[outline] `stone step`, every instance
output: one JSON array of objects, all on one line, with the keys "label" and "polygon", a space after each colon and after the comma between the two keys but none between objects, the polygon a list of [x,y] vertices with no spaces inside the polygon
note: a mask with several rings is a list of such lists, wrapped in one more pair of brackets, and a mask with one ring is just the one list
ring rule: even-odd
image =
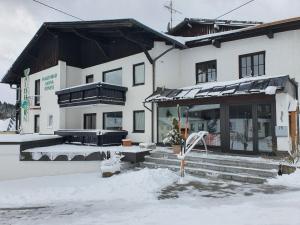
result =
[{"label": "stone step", "polygon": [[[255,176],[265,178],[273,178],[277,176],[277,170],[268,170],[262,169],[250,168],[235,166],[220,165],[215,163],[199,162],[192,161],[186,160],[185,162],[185,166],[191,168],[196,168],[227,173],[242,174],[252,175]],[[150,156],[146,156],[145,158],[145,162],[149,162],[159,164],[173,165],[178,166],[180,165],[180,160],[176,159],[156,158],[152,157],[152,155]]]},{"label": "stone step", "polygon": [[[231,180],[239,182],[251,183],[256,184],[261,184],[265,182],[266,182],[266,178],[258,177],[245,174],[237,174],[225,172],[208,170],[206,169],[193,168],[185,166],[185,172],[192,175],[202,177],[207,177],[213,179],[218,179]],[[167,168],[173,171],[178,171],[180,170],[180,166],[170,165],[164,164],[160,164],[149,162],[144,162],[140,164],[142,167],[153,168]]]},{"label": "stone step", "polygon": [[[268,170],[277,170],[277,172],[279,167],[278,163],[274,162],[264,162],[259,160],[255,160],[247,159],[247,157],[235,156],[237,157],[230,157],[214,155],[208,153],[208,156],[204,153],[200,153],[198,154],[193,154],[189,155],[186,157],[186,161],[197,162],[206,163],[210,163],[227,166],[233,166],[249,168]],[[153,151],[155,152],[151,152],[151,157],[155,158],[176,159],[178,158],[175,154],[162,151]]]}]

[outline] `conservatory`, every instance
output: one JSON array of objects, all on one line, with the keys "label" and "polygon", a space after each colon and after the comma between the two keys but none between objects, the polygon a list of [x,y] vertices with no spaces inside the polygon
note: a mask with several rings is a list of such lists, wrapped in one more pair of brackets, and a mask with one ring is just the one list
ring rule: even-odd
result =
[{"label": "conservatory", "polygon": [[167,133],[172,127],[172,122],[173,118],[178,118],[180,113],[181,129],[187,129],[189,134],[202,130],[210,132],[205,141],[212,150],[218,150],[223,152],[234,153],[256,154],[260,153],[267,154],[277,154],[297,149],[298,143],[298,127],[290,124],[297,124],[298,117],[297,110],[297,84],[287,76],[273,77],[265,77],[248,78],[232,81],[207,83],[185,88],[173,89],[158,88],[152,95],[147,98],[145,102],[153,102],[157,103],[157,139],[160,144]]}]

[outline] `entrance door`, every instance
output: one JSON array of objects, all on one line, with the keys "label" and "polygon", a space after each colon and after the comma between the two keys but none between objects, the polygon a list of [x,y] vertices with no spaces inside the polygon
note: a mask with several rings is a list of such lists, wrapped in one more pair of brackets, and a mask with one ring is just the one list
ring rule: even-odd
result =
[{"label": "entrance door", "polygon": [[40,116],[39,115],[35,115],[34,118],[34,133],[39,133],[40,131]]},{"label": "entrance door", "polygon": [[222,148],[226,151],[237,153],[255,154],[256,153],[272,153],[276,145],[275,130],[275,108],[273,104],[267,103],[263,103],[241,104],[229,104],[226,106],[224,106],[224,111],[225,117],[223,121],[223,135]]},{"label": "entrance door", "polygon": [[253,138],[254,137],[253,132],[253,119],[252,106],[250,105],[230,105],[229,108],[229,125],[230,145],[229,147],[230,151],[253,151],[254,147]]}]

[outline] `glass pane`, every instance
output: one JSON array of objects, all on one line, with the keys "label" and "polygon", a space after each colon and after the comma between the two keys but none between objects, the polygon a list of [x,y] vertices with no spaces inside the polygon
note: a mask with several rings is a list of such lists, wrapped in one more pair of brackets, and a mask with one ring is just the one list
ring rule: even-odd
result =
[{"label": "glass pane", "polygon": [[254,55],[253,58],[253,64],[254,66],[259,64],[258,60],[259,61],[258,59],[258,55]]},{"label": "glass pane", "polygon": [[104,79],[103,81],[107,83],[113,84],[121,86],[122,84],[122,69],[118,69],[120,70],[108,71],[110,72],[104,72]]},{"label": "glass pane", "polygon": [[[203,131],[208,131],[209,135],[206,137],[206,141],[207,145],[216,146],[220,146],[221,141],[220,136],[220,105],[218,104],[211,104],[209,105],[195,105],[191,106],[188,110],[188,122],[189,134],[196,132]],[[183,115],[182,118],[185,124],[186,119],[186,115]],[[184,123],[182,127],[186,127]],[[202,143],[197,143],[200,144]]]},{"label": "glass pane", "polygon": [[259,151],[264,152],[272,152],[272,124],[271,105],[269,104],[259,104],[258,107],[257,111],[258,121],[258,147]]},{"label": "glass pane", "polygon": [[246,70],[247,71],[246,67],[243,67],[242,70],[242,75],[240,76],[245,77],[247,76]]},{"label": "glass pane", "polygon": [[246,57],[242,57],[241,60],[241,65],[242,67],[246,67],[247,66],[246,61]]},{"label": "glass pane", "polygon": [[110,113],[104,113],[104,121],[103,128],[107,130],[122,130],[122,112],[112,112]]},{"label": "glass pane", "polygon": [[259,54],[259,64],[264,64],[264,54]]},{"label": "glass pane", "polygon": [[143,64],[139,65],[134,66],[134,82],[135,86],[137,84],[144,84],[145,82],[145,65]]},{"label": "glass pane", "polygon": [[197,82],[200,83],[206,82],[206,74],[204,73],[199,74],[197,75],[198,79]]},{"label": "glass pane", "polygon": [[253,150],[253,136],[252,115],[252,109],[250,105],[240,105],[236,106],[230,106],[229,110],[230,142],[230,150],[234,150],[251,151]]},{"label": "glass pane", "polygon": [[217,80],[216,75],[216,70],[212,70],[212,72],[208,74],[208,82],[215,81]]},{"label": "glass pane", "polygon": [[[210,132],[206,139],[206,143],[211,146],[220,146],[221,141],[220,136],[220,104],[212,104],[208,105],[194,105],[188,108],[182,105],[180,109],[181,113],[181,132],[184,133],[186,125],[188,129],[188,135],[192,133],[197,132],[204,130]],[[178,122],[177,107],[158,107],[158,141],[161,143],[165,137],[168,132],[172,129],[172,125],[173,119],[176,119]],[[199,145],[203,144],[200,141]],[[186,116],[188,111],[188,118]]]},{"label": "glass pane", "polygon": [[143,112],[135,112],[134,115],[135,119],[134,117],[134,126],[135,124],[134,129],[136,131],[144,131],[145,129],[145,113]]},{"label": "glass pane", "polygon": [[247,56],[249,57],[246,57],[247,63],[247,67],[251,67],[251,56]]},{"label": "glass pane", "polygon": [[264,75],[265,73],[264,69],[264,65],[259,65],[259,75]]},{"label": "glass pane", "polygon": [[251,67],[247,67],[246,70],[247,68],[247,76],[252,76],[252,71]]},{"label": "glass pane", "polygon": [[254,76],[258,76],[259,74],[259,67],[258,66],[254,66],[253,70],[254,68],[253,74]]}]

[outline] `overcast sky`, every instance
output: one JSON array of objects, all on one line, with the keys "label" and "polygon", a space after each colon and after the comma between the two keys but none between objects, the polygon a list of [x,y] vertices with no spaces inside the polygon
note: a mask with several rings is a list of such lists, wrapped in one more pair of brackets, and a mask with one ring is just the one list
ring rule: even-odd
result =
[{"label": "overcast sky", "polygon": [[[42,6],[30,0],[0,0],[0,80],[36,32],[43,22],[50,21],[64,21],[75,20],[69,17]],[[85,20],[95,20],[125,18],[134,18],[160,31],[165,31],[170,17],[168,11],[162,7],[168,2],[164,0],[40,0],[48,4],[54,6],[70,13]],[[300,16],[300,0],[255,0],[255,1],[240,9],[222,18],[223,19],[250,20],[265,22],[292,17]],[[182,15],[179,14],[175,15],[175,23],[180,22],[184,17],[203,18],[208,18],[212,19],[249,0],[174,0],[174,4],[176,9],[182,12]],[[15,99],[14,92],[6,85],[0,83],[0,101],[5,101],[14,103]]]}]

